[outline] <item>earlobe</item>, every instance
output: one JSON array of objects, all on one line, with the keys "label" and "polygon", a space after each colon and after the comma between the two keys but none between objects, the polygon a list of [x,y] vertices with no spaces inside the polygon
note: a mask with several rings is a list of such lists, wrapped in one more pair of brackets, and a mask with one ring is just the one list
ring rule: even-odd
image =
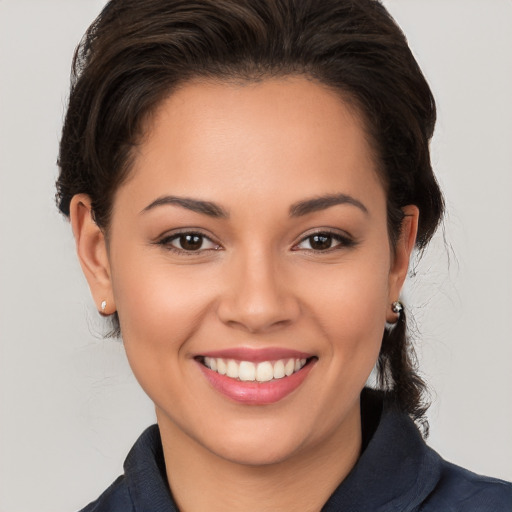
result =
[{"label": "earlobe", "polygon": [[[419,215],[419,210],[417,206],[413,205],[408,205],[402,208],[404,215],[402,222],[401,231],[395,249],[389,279],[389,301],[390,305],[398,299],[408,271],[410,258],[415,245],[418,227]],[[391,307],[390,306],[389,311],[392,316]],[[393,321],[393,319],[388,319],[388,321]]]},{"label": "earlobe", "polygon": [[83,194],[77,194],[72,198],[70,206],[70,219],[75,241],[77,253],[82,270],[86,278],[94,300],[98,310],[107,315],[115,312],[115,308],[112,290],[110,267],[104,234],[93,219],[90,196]]}]

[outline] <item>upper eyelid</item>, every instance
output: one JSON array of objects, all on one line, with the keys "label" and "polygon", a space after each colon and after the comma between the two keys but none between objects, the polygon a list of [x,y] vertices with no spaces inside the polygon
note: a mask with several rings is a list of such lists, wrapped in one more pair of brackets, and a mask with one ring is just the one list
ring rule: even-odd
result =
[{"label": "upper eyelid", "polygon": [[[202,228],[190,227],[178,228],[175,230],[165,231],[155,239],[155,243],[160,243],[168,239],[172,239],[185,234],[197,234],[222,247],[224,246],[214,235],[207,232]],[[346,239],[356,244],[357,241],[354,236],[345,230],[339,228],[327,227],[320,227],[318,228],[313,228],[302,233],[298,236],[292,244],[293,247],[303,242],[308,238],[317,234],[327,234]]]},{"label": "upper eyelid", "polygon": [[219,243],[220,244],[217,240],[215,236],[206,232],[201,228],[179,228],[175,230],[165,231],[163,233],[156,237],[156,243],[160,242],[166,239],[173,238],[180,236],[180,235],[193,234],[199,235],[215,243]]},{"label": "upper eyelid", "polygon": [[[224,248],[222,245],[210,237],[199,231],[189,230],[184,230],[165,234],[152,243],[166,249],[164,250],[177,254],[185,255],[190,258],[194,256],[198,257],[212,251],[217,251]],[[188,250],[173,246],[172,243],[176,241],[179,237],[185,235],[198,235],[216,247],[202,248],[195,250]]]},{"label": "upper eyelid", "polygon": [[325,234],[337,236],[343,238],[349,239],[355,242],[355,238],[348,232],[344,230],[338,228],[326,227],[321,228],[314,228],[311,230],[301,234],[296,240],[293,245],[297,244],[312,236],[319,234]]},{"label": "upper eyelid", "polygon": [[[342,230],[326,229],[324,228],[315,230],[306,234],[302,235],[300,239],[292,245],[291,250],[294,251],[301,251],[312,252],[316,254],[327,254],[333,251],[345,248],[349,248],[357,246],[359,242],[353,236]],[[313,249],[301,248],[299,246],[310,238],[318,234],[325,234],[337,239],[338,243],[333,247],[322,251]]]}]

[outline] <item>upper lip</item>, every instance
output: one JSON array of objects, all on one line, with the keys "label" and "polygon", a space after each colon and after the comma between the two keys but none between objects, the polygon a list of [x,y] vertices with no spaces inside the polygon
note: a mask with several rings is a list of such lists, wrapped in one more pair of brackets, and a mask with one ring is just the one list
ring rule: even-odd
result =
[{"label": "upper lip", "polygon": [[241,361],[259,362],[268,361],[275,361],[283,359],[308,359],[314,356],[314,354],[299,351],[280,347],[254,348],[244,347],[233,348],[213,351],[208,351],[200,354],[196,357],[206,357],[227,359],[231,359]]}]

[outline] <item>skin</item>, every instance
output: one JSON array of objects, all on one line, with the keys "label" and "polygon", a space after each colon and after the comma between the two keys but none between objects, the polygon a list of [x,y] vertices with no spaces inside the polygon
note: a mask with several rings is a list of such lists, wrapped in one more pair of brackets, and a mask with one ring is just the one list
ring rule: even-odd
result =
[{"label": "skin", "polygon": [[[318,510],[357,461],[361,449],[360,393],[378,357],[385,322],[397,321],[390,304],[399,297],[416,237],[418,208],[406,205],[401,236],[394,250],[389,243],[386,220],[386,196],[359,116],[332,91],[302,77],[245,84],[192,82],[184,86],[161,103],[138,149],[130,177],[116,192],[108,241],[92,220],[89,197],[77,194],[71,204],[71,218],[81,264],[98,307],[106,299],[106,314],[118,311],[128,359],[140,384],[155,404],[166,459],[167,475],[180,511],[225,510]],[[194,357],[204,352],[235,347],[282,347],[314,354],[317,359],[301,386],[285,398],[268,406],[236,403],[215,390],[203,376]],[[213,217],[173,203],[143,210],[164,194],[214,202],[229,214],[228,218]],[[330,194],[345,194],[364,205],[338,204],[299,216],[290,216],[290,209],[295,203]],[[200,251],[173,252],[181,243],[169,236],[190,228],[207,236]],[[318,231],[334,231],[352,242],[335,240],[327,250],[315,250],[310,235]]]}]

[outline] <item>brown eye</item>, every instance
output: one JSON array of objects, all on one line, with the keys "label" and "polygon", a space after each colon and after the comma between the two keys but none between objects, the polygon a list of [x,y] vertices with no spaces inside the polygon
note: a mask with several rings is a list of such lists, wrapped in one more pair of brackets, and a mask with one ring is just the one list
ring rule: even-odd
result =
[{"label": "brown eye", "polygon": [[325,231],[327,232],[317,232],[303,238],[301,242],[295,246],[294,250],[303,250],[319,252],[326,252],[332,250],[351,247],[355,245],[355,241],[347,236],[342,235],[338,233]]},{"label": "brown eye", "polygon": [[209,238],[201,233],[193,232],[184,232],[169,236],[164,238],[157,243],[172,251],[180,253],[185,253],[202,252],[206,250],[216,250],[221,249],[219,245],[215,243]]},{"label": "brown eye", "polygon": [[181,249],[188,251],[196,251],[202,248],[203,242],[203,236],[196,234],[185,234],[178,237],[176,241],[178,242]]},{"label": "brown eye", "polygon": [[317,234],[309,237],[311,249],[316,250],[325,250],[331,248],[333,240],[333,237],[327,234]]}]

